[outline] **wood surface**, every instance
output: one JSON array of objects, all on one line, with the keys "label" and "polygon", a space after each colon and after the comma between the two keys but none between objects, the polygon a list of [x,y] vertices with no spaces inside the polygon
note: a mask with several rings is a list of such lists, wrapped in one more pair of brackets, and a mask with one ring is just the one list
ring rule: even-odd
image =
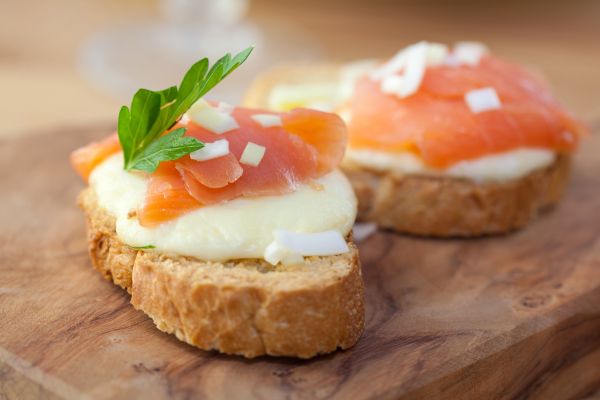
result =
[{"label": "wood surface", "polygon": [[75,196],[83,186],[65,161],[70,150],[111,130],[107,127],[72,130],[0,141],[0,158],[2,194],[0,198],[0,322],[0,399],[48,398],[147,398],[225,398],[324,398],[413,398],[417,399],[500,398],[563,399],[589,395],[600,387],[600,172],[600,138],[595,135],[586,140],[578,157],[568,194],[558,208],[516,234],[472,240],[431,240],[380,232],[359,244],[366,286],[367,322],[365,334],[354,348],[307,361],[272,358],[249,360],[201,351],[157,330],[147,316],[131,307],[127,293],[104,280],[91,266],[86,250],[83,214],[75,207]]}]

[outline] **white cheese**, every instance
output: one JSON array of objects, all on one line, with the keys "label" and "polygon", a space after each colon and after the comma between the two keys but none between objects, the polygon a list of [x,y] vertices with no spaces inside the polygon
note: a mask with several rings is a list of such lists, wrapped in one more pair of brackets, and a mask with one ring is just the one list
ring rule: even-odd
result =
[{"label": "white cheese", "polygon": [[222,111],[217,108],[211,106],[209,103],[202,99],[195,102],[187,112],[188,115],[191,120],[201,126],[217,134],[222,134],[240,127],[234,117],[228,112]]},{"label": "white cheese", "polygon": [[465,101],[470,110],[475,114],[487,111],[499,109],[501,108],[501,102],[499,97],[495,89],[491,87],[484,87],[486,88],[476,89],[465,93],[464,98]]},{"label": "white cheese", "polygon": [[551,165],[555,161],[556,155],[552,150],[533,148],[521,148],[501,153],[493,154],[474,159],[459,162],[445,169],[435,169],[427,166],[420,157],[410,152],[392,153],[362,149],[348,149],[343,162],[348,165],[362,165],[380,171],[390,171],[402,174],[411,174],[441,176],[448,176],[472,179],[476,181],[505,181],[520,178],[534,171]]},{"label": "white cheese", "polygon": [[264,156],[266,149],[265,147],[251,142],[248,142],[240,158],[240,163],[256,167],[260,164],[261,161]]},{"label": "white cheese", "polygon": [[282,120],[280,115],[272,114],[255,114],[250,117],[263,127],[271,127],[282,126],[283,124]]},{"label": "white cheese", "polygon": [[196,257],[207,261],[222,261],[232,259],[264,257],[266,248],[273,240],[273,232],[277,229],[301,233],[311,233],[335,230],[345,237],[351,230],[356,214],[356,199],[348,181],[340,171],[334,171],[316,180],[317,185],[302,185],[294,192],[276,196],[266,196],[254,198],[238,198],[222,204],[203,207],[153,228],[142,227],[136,218],[129,218],[128,213],[139,208],[144,203],[147,179],[144,175],[125,172],[122,167],[122,154],[116,154],[97,167],[90,176],[90,184],[98,196],[99,206],[115,216],[117,236],[125,243],[132,246],[154,245],[157,251]]},{"label": "white cheese", "polygon": [[198,161],[205,161],[221,157],[229,154],[229,143],[226,139],[223,139],[212,142],[204,143],[204,147],[189,154],[191,159]]}]

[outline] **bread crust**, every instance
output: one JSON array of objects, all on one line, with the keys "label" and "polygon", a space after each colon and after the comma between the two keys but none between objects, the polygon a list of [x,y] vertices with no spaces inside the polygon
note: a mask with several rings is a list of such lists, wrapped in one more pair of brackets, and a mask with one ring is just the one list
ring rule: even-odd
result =
[{"label": "bread crust", "polygon": [[[358,220],[374,222],[380,226],[400,232],[423,236],[444,237],[465,237],[506,233],[520,228],[559,201],[565,189],[570,172],[571,156],[567,154],[558,154],[556,161],[546,168],[535,171],[523,177],[505,182],[478,182],[468,179],[443,176],[432,176],[412,174],[408,175],[392,171],[381,171],[346,161],[340,166],[352,184],[358,199]],[[335,81],[340,69],[339,65],[324,64],[310,66],[310,74],[298,66],[282,66],[258,78],[245,95],[244,105],[250,107],[268,107],[269,92],[278,84],[296,84],[304,82],[328,82]]]},{"label": "bread crust", "polygon": [[555,162],[546,168],[535,171],[521,178],[503,182],[477,182],[467,179],[420,175],[401,175],[392,171],[380,172],[360,166],[345,166],[344,171],[351,181],[358,199],[359,209],[358,219],[375,222],[380,226],[416,235],[446,237],[462,237],[505,233],[521,228],[541,213],[549,209],[559,201],[566,187],[570,171],[571,157],[565,154],[559,154]]},{"label": "bread crust", "polygon": [[86,214],[89,251],[93,265],[105,278],[129,292],[133,306],[149,315],[160,330],[177,335],[178,339],[205,350],[216,350],[223,353],[240,355],[249,358],[265,355],[307,358],[353,346],[362,334],[364,327],[364,291],[357,249],[349,239],[350,253],[326,257],[308,257],[305,265],[292,267],[273,266],[260,259],[248,259],[225,262],[206,262],[193,258],[133,249],[121,242],[116,235],[114,217],[98,206],[96,196],[92,188],[87,188],[79,195],[78,203]]}]

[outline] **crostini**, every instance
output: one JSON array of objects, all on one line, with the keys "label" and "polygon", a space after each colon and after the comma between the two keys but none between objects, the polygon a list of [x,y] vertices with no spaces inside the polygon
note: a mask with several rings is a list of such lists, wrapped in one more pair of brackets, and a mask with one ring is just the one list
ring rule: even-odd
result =
[{"label": "crostini", "polygon": [[347,139],[346,127],[338,115],[301,108],[281,113],[242,108],[202,100],[202,96],[246,58],[249,52],[233,57],[226,56],[209,69],[207,59],[195,64],[179,86],[156,92],[142,90],[136,93],[130,107],[123,107],[119,115],[118,133],[74,151],[71,156],[72,166],[88,184],[77,199],[87,218],[89,250],[94,267],[107,279],[131,293],[131,304],[149,315],[160,330],[176,335],[178,339],[203,349],[251,357],[266,355],[307,358],[354,345],[364,328],[364,294],[358,253],[350,235],[358,205],[350,183],[337,168],[343,156]]},{"label": "crostini", "polygon": [[300,67],[282,67],[258,79],[247,93],[244,105],[280,110],[301,106],[337,112],[347,122],[349,133],[348,149],[341,167],[352,182],[359,201],[359,220],[372,221],[383,227],[413,234],[431,236],[473,236],[508,232],[522,227],[544,210],[558,202],[566,186],[572,155],[586,128],[557,102],[542,78],[524,68],[490,54],[483,44],[472,42],[457,43],[452,49],[443,44],[419,42],[402,50],[386,62],[366,61],[349,64]]}]

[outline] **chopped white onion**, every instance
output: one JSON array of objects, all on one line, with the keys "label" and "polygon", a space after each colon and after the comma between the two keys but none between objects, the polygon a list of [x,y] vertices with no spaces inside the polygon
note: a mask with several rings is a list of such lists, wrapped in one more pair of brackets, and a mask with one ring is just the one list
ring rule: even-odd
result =
[{"label": "chopped white onion", "polygon": [[401,98],[409,96],[415,93],[419,88],[425,72],[427,64],[427,59],[428,45],[426,42],[422,42],[408,49],[407,61],[403,75],[404,81],[403,87],[395,93]]},{"label": "chopped white onion", "polygon": [[190,119],[186,112],[181,117],[179,121],[179,123],[184,124],[182,125],[187,125],[189,123]]},{"label": "chopped white onion", "polygon": [[406,48],[398,52],[388,61],[380,67],[374,70],[370,75],[371,79],[377,81],[381,80],[385,77],[396,73],[400,71],[404,67],[406,60]]},{"label": "chopped white onion", "polygon": [[254,120],[260,125],[263,127],[268,127],[281,126],[283,125],[282,120],[280,115],[272,114],[255,114],[250,117]]},{"label": "chopped white onion", "polygon": [[480,89],[472,90],[466,93],[464,97],[466,103],[470,110],[474,113],[479,113],[491,110],[500,109],[501,107],[501,103],[498,95],[495,89],[491,87],[486,87]]},{"label": "chopped white onion", "polygon": [[464,64],[474,66],[478,64],[482,56],[488,53],[487,46],[477,42],[458,42],[451,53],[445,44],[422,42],[411,45],[400,51],[390,60],[369,74],[371,79],[380,83],[380,88],[384,93],[393,94],[401,98],[407,97],[417,92],[421,84],[428,66],[446,65],[455,67]]},{"label": "chopped white onion", "polygon": [[[409,96],[417,92],[421,84],[427,66],[429,47],[429,43],[423,41],[409,46],[398,54],[391,60],[371,75],[371,79],[381,80],[381,90],[385,93],[394,94],[401,98]],[[400,74],[397,72],[402,70]]]},{"label": "chopped white onion", "polygon": [[456,62],[459,64],[464,64],[472,66],[475,66],[479,64],[481,58],[485,55],[489,53],[489,49],[484,44],[477,42],[457,42],[454,47],[453,52],[454,60],[450,62]]},{"label": "chopped white onion", "polygon": [[187,112],[191,120],[205,128],[217,134],[221,134],[239,128],[238,123],[230,113],[221,111],[218,109],[213,107],[202,98],[192,105],[192,107]]},{"label": "chopped white onion", "polygon": [[435,66],[442,65],[445,61],[449,53],[448,46],[438,43],[429,43],[427,55],[427,66]]},{"label": "chopped white onion", "polygon": [[296,265],[304,263],[304,259],[302,255],[294,252],[280,245],[277,241],[273,241],[266,248],[263,256],[265,260],[273,265],[280,263],[284,265]]},{"label": "chopped white onion", "polygon": [[229,143],[226,139],[223,139],[212,142],[204,143],[204,147],[189,154],[191,159],[198,161],[205,161],[221,157],[229,154]]},{"label": "chopped white onion", "polygon": [[299,257],[306,256],[325,256],[341,254],[348,252],[349,248],[343,236],[339,231],[333,230],[315,233],[299,233],[278,229],[274,231],[274,240],[266,249],[264,255],[265,260],[272,264],[283,263],[298,263]]},{"label": "chopped white onion", "polygon": [[375,223],[355,223],[353,229],[353,238],[356,243],[360,242],[366,239],[377,231],[378,227]]},{"label": "chopped white onion", "polygon": [[225,113],[230,113],[234,110],[234,106],[222,101],[220,101],[217,106],[217,110],[218,110]]},{"label": "chopped white onion", "polygon": [[305,256],[324,256],[340,254],[348,252],[349,248],[344,238],[340,232],[336,230],[331,230],[314,233],[299,233],[279,229],[274,231],[275,241],[282,246]]},{"label": "chopped white onion", "polygon": [[251,142],[248,142],[242,154],[240,159],[240,163],[252,166],[258,166],[260,163],[265,153],[266,149],[264,146],[261,146]]},{"label": "chopped white onion", "polygon": [[403,76],[397,75],[388,75],[382,79],[381,84],[381,90],[385,93],[389,93],[394,94],[402,90],[405,80]]}]

